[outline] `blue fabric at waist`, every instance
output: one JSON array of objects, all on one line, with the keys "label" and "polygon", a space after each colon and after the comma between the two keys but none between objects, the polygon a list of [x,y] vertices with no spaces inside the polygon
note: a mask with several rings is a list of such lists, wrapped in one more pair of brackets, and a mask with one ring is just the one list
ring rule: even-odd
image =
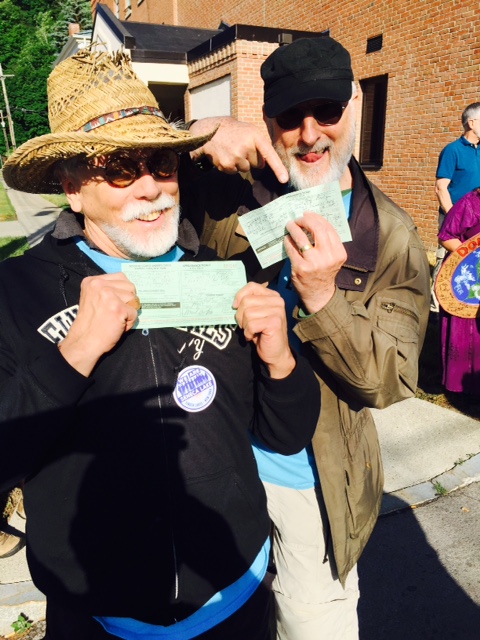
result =
[{"label": "blue fabric at waist", "polygon": [[253,436],[251,436],[251,441],[261,480],[267,482],[277,485],[300,490],[309,489],[320,484],[319,477],[311,445],[296,454],[290,455],[284,455],[274,452],[267,448]]},{"label": "blue fabric at waist", "polygon": [[268,538],[248,571],[235,582],[213,596],[203,607],[187,618],[177,623],[167,627],[145,623],[131,618],[113,617],[94,617],[109,633],[126,640],[190,640],[218,625],[232,615],[245,604],[259,586],[265,576],[269,560],[270,546],[270,541]]}]

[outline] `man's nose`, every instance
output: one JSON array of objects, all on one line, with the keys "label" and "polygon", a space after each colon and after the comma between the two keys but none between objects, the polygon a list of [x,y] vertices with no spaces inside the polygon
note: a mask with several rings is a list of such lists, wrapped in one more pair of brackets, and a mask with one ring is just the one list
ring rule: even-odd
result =
[{"label": "man's nose", "polygon": [[155,179],[146,167],[143,167],[141,175],[137,179],[134,184],[134,196],[138,199],[142,199],[155,200],[163,191],[162,181]]},{"label": "man's nose", "polygon": [[305,115],[305,116],[300,127],[300,136],[303,143],[309,146],[313,146],[322,135],[323,131],[321,125],[320,126],[312,115]]}]

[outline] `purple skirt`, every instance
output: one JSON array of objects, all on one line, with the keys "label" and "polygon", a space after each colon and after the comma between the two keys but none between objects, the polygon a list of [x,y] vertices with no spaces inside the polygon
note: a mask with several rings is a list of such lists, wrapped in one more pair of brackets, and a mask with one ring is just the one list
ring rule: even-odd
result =
[{"label": "purple skirt", "polygon": [[468,319],[452,316],[441,309],[440,313],[441,323],[441,346],[443,369],[442,383],[448,391],[480,395],[480,318]]}]

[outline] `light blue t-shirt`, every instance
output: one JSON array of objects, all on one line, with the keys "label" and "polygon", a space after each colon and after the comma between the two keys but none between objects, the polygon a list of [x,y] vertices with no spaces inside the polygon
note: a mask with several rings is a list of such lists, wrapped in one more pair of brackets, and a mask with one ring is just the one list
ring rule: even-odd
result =
[{"label": "light blue t-shirt", "polygon": [[[77,237],[76,242],[77,247],[102,269],[106,273],[117,273],[122,271],[122,264],[131,263],[133,262],[131,260],[114,257],[105,254],[97,250],[90,248],[84,240]],[[165,254],[146,261],[144,262],[176,262],[184,255],[184,251],[180,247],[176,246]]]},{"label": "light blue t-shirt", "polygon": [[[267,448],[253,436],[250,437],[261,480],[266,482],[298,490],[306,490],[319,485],[320,481],[316,465],[312,446],[310,445],[298,453],[288,456],[277,453]],[[293,331],[296,321],[292,316],[294,308],[298,303],[298,296],[291,282],[291,265],[289,260],[287,259],[277,279],[268,286],[279,292],[285,302],[288,323],[289,337],[291,347],[299,351],[300,345],[300,340]],[[350,218],[351,210],[352,191],[342,192],[345,211],[348,219]]]}]

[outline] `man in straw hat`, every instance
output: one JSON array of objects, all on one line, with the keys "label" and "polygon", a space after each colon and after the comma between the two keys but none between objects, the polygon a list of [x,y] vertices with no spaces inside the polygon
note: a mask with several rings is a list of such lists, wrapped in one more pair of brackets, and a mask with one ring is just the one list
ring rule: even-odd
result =
[{"label": "man in straw hat", "polygon": [[122,272],[123,262],[207,260],[215,254],[201,247],[190,223],[179,223],[178,153],[196,148],[213,134],[196,138],[167,124],[151,92],[135,76],[126,57],[83,51],[59,65],[50,75],[48,87],[51,133],[23,144],[6,163],[3,177],[12,188],[41,193],[64,190],[73,211],[62,213],[55,228],[37,247],[0,265],[0,438],[0,489],[24,479],[25,506],[28,518],[27,555],[33,581],[47,597],[47,640],[156,639],[269,640],[269,592],[263,583],[269,554],[269,519],[249,440],[250,429],[266,446],[287,454],[300,450],[311,437],[319,410],[319,387],[304,360],[293,355],[288,343],[284,305],[278,295],[254,283],[244,286],[232,301],[239,326],[201,327],[132,330],[141,304],[134,285]]},{"label": "man in straw hat", "polygon": [[[251,127],[223,119],[215,138],[192,154],[207,153],[225,171],[247,171],[267,159],[269,166],[247,179],[214,171],[206,172],[196,192],[183,194],[186,203],[191,194],[193,208],[186,207],[203,241],[224,257],[240,253],[248,246],[237,217],[288,194],[290,202],[294,192],[338,181],[342,191],[344,212],[349,221],[352,241],[343,243],[330,221],[315,213],[316,200],[305,206],[308,191],[302,194],[300,218],[287,224],[286,250],[289,259],[270,268],[270,286],[279,291],[293,312],[291,326],[297,338],[296,347],[306,353],[322,384],[322,409],[312,445],[294,457],[267,451],[260,442],[254,450],[267,493],[268,507],[274,524],[273,551],[277,573],[272,585],[276,600],[278,640],[354,640],[359,637],[357,606],[359,594],[356,564],[373,530],[382,503],[383,473],[377,433],[368,407],[382,408],[416,394],[418,359],[428,319],[429,268],[423,246],[410,217],[369,181],[353,156],[358,98],[349,52],[331,37],[313,37],[276,48],[260,67],[264,85],[264,118],[273,146]],[[197,133],[214,122],[206,120],[191,127]]]}]

